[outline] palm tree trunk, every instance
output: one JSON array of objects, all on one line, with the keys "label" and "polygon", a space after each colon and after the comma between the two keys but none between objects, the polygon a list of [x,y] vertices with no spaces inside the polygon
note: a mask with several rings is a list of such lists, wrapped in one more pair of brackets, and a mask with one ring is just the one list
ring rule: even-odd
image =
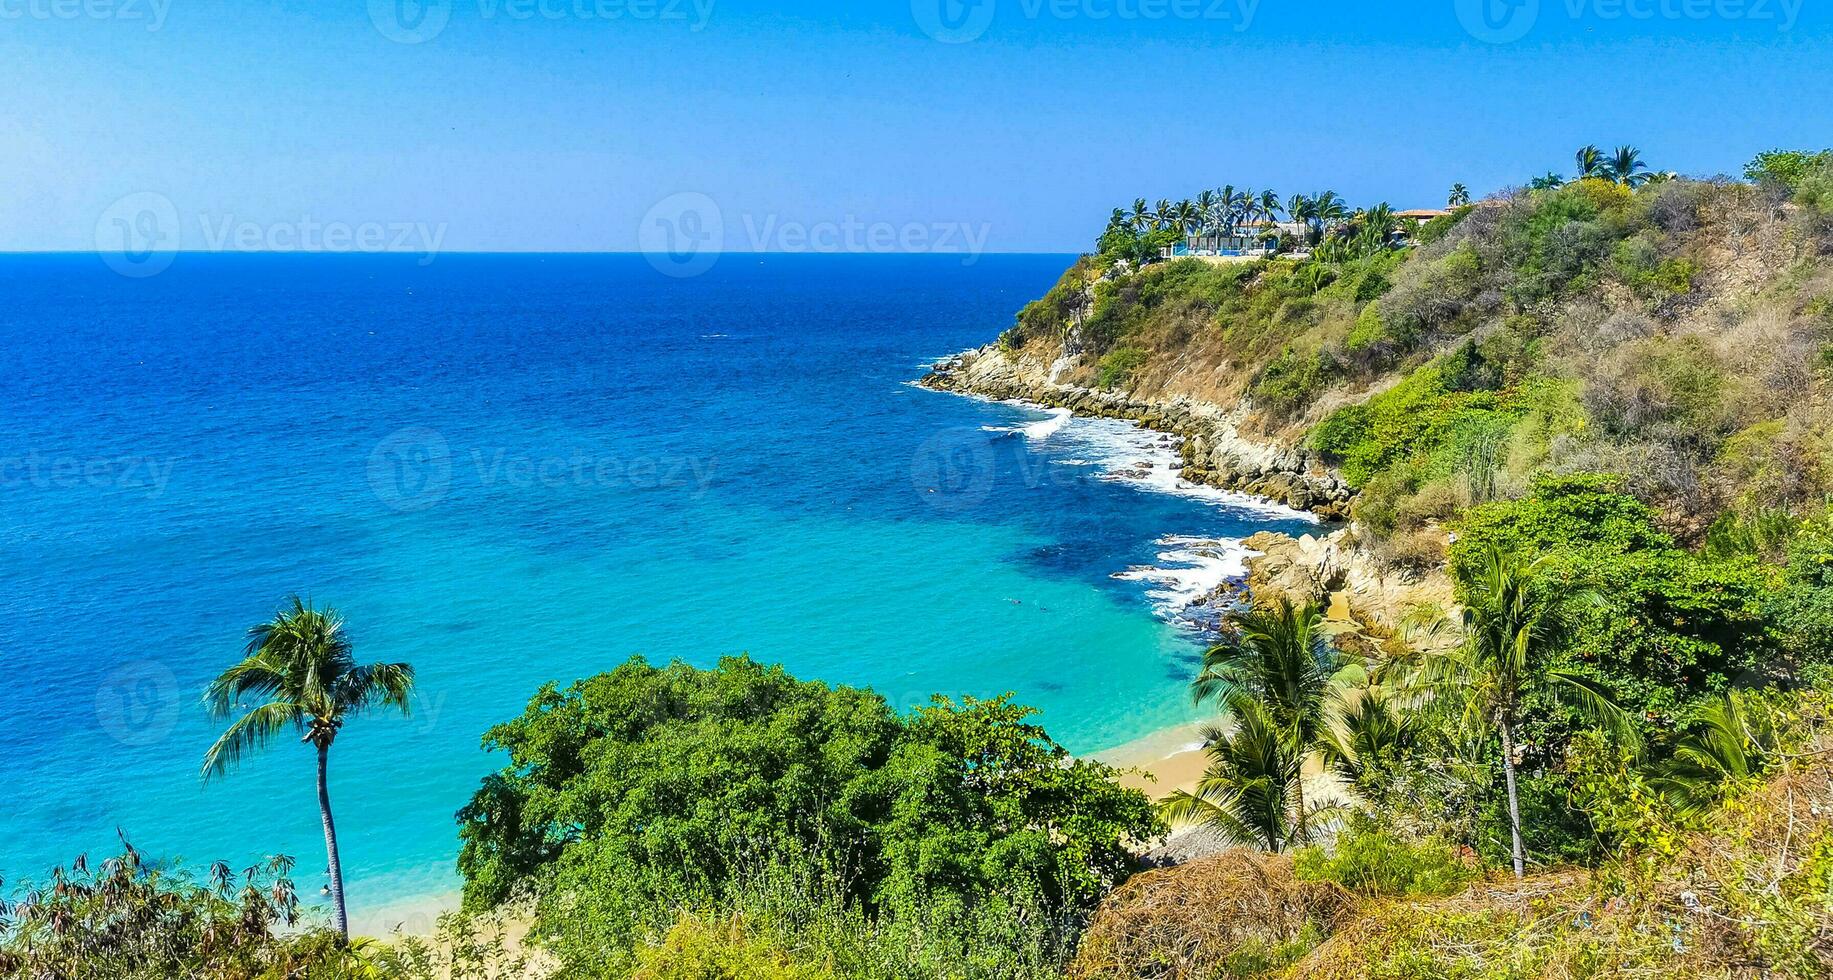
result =
[{"label": "palm tree trunk", "polygon": [[1506,719],[1500,725],[1502,741],[1503,761],[1512,843],[1513,866],[1516,877],[1520,879],[1524,877],[1525,863],[1514,760],[1514,743],[1512,727]]},{"label": "palm tree trunk", "polygon": [[327,778],[328,744],[318,744],[317,790],[327,852],[329,885],[335,929],[347,943],[349,934],[339,851],[329,795]]}]

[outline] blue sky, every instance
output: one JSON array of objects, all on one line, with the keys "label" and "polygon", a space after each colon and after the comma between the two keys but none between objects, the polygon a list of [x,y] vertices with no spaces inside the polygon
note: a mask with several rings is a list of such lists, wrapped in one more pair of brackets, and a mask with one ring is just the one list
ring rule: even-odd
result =
[{"label": "blue sky", "polygon": [[1177,198],[1226,182],[1291,192],[1336,189],[1354,203],[1437,206],[1456,180],[1480,194],[1568,164],[1577,145],[1636,143],[1652,166],[1695,174],[1734,172],[1758,149],[1833,143],[1833,8],[1797,0],[1434,0],[1395,5],[1264,0],[784,0],[433,0],[423,20],[389,0],[218,3],[199,0],[0,0],[0,249],[92,249],[112,206],[134,194],[170,202],[183,248],[290,243],[326,225],[378,230],[409,245],[435,230],[443,250],[633,250],[657,208],[710,201],[729,249],[796,250],[798,229],[834,248],[937,247],[942,235],[992,251],[1083,250],[1111,208],[1139,196]]}]

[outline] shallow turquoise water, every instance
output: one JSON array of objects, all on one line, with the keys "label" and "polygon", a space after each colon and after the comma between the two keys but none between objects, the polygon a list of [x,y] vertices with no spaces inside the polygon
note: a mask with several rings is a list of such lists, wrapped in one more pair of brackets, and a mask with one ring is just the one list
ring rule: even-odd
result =
[{"label": "shallow turquoise water", "polygon": [[9,883],[111,843],[118,827],[146,851],[195,863],[295,854],[302,888],[315,890],[324,865],[307,750],[285,743],[208,789],[195,772],[213,729],[196,704],[207,679],[239,655],[241,633],[295,591],[338,606],[352,622],[362,658],[411,660],[422,678],[414,717],[357,721],[333,750],[333,791],[355,907],[453,888],[454,814],[492,762],[478,744],[487,726],[514,716],[537,686],[609,669],[633,654],[703,664],[739,651],[830,682],[873,686],[902,706],[942,693],[1018,694],[1073,751],[1107,748],[1191,718],[1185,694],[1196,642],[1154,608],[1171,602],[1158,571],[1113,578],[1183,547],[1165,535],[1238,537],[1261,527],[1299,527],[1293,515],[1107,478],[1115,463],[1163,452],[1120,423],[1037,425],[1045,413],[921,391],[908,385],[928,359],[988,340],[1059,274],[1068,257],[727,257],[704,277],[669,280],[635,256],[447,256],[424,268],[408,257],[183,256],[161,277],[123,280],[87,256],[0,259],[0,406],[1,651],[15,683],[0,689],[5,797],[0,873]]}]

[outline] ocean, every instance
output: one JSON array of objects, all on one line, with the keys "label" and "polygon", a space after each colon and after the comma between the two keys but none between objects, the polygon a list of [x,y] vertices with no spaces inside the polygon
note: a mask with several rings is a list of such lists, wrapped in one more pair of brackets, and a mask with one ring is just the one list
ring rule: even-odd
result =
[{"label": "ocean", "polygon": [[[498,760],[479,746],[487,727],[516,716],[538,687],[609,670],[634,655],[706,665],[739,652],[830,683],[871,686],[902,707],[942,694],[1017,695],[1072,752],[1095,752],[1195,719],[1186,688],[1201,647],[1176,607],[1239,568],[1239,553],[1198,542],[1311,526],[1301,514],[1178,484],[1159,438],[1127,425],[930,392],[911,384],[935,358],[989,341],[1072,260],[1070,256],[725,256],[702,276],[671,279],[633,255],[307,256],[182,254],[162,275],[125,279],[91,255],[0,256],[0,658],[10,682],[0,688],[0,875],[10,888],[82,853],[109,854],[121,832],[143,851],[195,867],[289,853],[303,894],[316,895],[325,868],[309,750],[287,739],[205,788],[197,766],[216,729],[198,700],[205,683],[241,656],[244,632],[297,592],[348,617],[360,660],[410,660],[420,673],[413,717],[363,717],[346,728],[332,752],[331,778],[352,910],[455,889],[456,812]],[[1118,472],[1153,460],[1143,478]]]}]

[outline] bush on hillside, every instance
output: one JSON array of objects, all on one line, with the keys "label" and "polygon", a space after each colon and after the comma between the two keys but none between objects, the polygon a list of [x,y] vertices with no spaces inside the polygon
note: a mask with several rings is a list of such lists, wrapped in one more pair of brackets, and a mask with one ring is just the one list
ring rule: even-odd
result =
[{"label": "bush on hillside", "polygon": [[1160,832],[1147,797],[1116,785],[1107,766],[1072,759],[1029,720],[1033,712],[1002,700],[937,703],[901,718],[875,693],[802,681],[742,658],[727,658],[714,670],[651,666],[639,659],[565,689],[543,688],[520,719],[491,729],[485,741],[510,757],[460,814],[466,906],[487,907],[526,890],[535,899],[535,929],[568,964],[602,963],[597,972],[615,977],[623,967],[604,951],[629,949],[647,930],[667,927],[676,909],[719,908],[741,881],[781,866],[830,885],[836,902],[874,917],[918,917],[930,923],[1026,909],[1055,935],[1065,934],[1134,863],[1130,845]]}]

